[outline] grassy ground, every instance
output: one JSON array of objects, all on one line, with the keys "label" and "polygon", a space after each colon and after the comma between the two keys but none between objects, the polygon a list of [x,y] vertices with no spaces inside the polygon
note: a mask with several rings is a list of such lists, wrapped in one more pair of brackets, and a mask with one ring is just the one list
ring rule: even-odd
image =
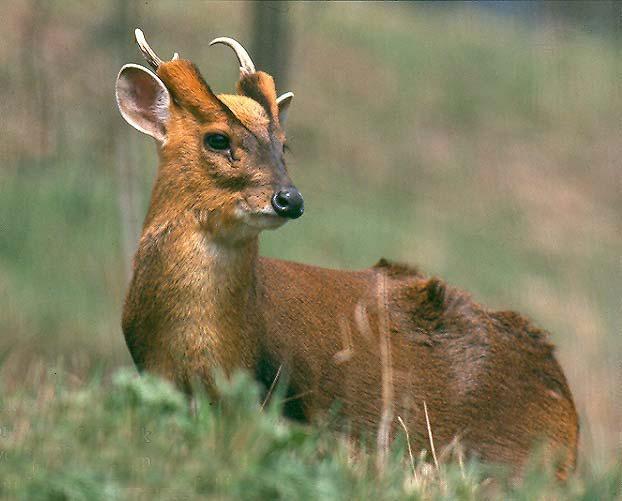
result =
[{"label": "grassy ground", "polygon": [[[580,476],[566,494],[587,498],[602,489],[612,495],[622,452],[620,440],[622,371],[620,234],[619,158],[622,154],[619,127],[620,41],[544,22],[531,27],[472,8],[438,8],[397,4],[289,5],[294,44],[290,85],[297,95],[290,115],[291,175],[305,196],[306,216],[263,238],[263,254],[334,267],[365,268],[382,256],[416,264],[474,293],[476,299],[493,307],[521,310],[551,331],[582,417]],[[36,56],[24,51],[21,30],[32,14],[13,4],[3,6],[8,28],[0,53],[4,113],[16,118],[0,124],[3,163],[0,169],[0,345],[3,398],[0,423],[3,489],[8,497],[68,489],[129,494],[128,488],[152,490],[169,488],[180,496],[204,491],[233,498],[246,482],[260,493],[286,495],[297,486],[310,497],[394,497],[437,493],[451,498],[454,487],[477,499],[484,472],[453,472],[458,484],[434,482],[413,488],[408,464],[395,459],[388,477],[378,479],[368,458],[349,459],[345,441],[331,453],[332,434],[278,423],[274,414],[258,414],[251,394],[232,412],[241,412],[260,437],[252,437],[211,410],[195,423],[179,408],[151,413],[123,397],[134,383],[111,387],[108,375],[131,363],[118,326],[130,255],[148,198],[156,161],[152,143],[126,128],[115,110],[111,87],[121,63],[140,60],[126,36],[131,57],[125,60],[104,40],[116,24],[110,6],[66,3],[48,14]],[[136,21],[164,54],[176,50],[197,62],[217,91],[231,91],[238,70],[229,52],[205,48],[206,38],[226,33],[248,41],[249,7],[243,4],[185,2],[187,11],[165,2],[137,12]],[[159,430],[151,454],[140,441],[142,422]],[[543,491],[515,491],[515,498],[556,488],[536,478],[525,488]],[[130,226],[122,196],[129,183]],[[227,426],[222,452],[215,441],[222,426]],[[116,168],[121,157],[131,167],[130,176]],[[21,469],[33,470],[27,481],[19,481]],[[152,461],[141,470],[143,456]],[[275,467],[285,472],[274,478]]]},{"label": "grassy ground", "polygon": [[441,463],[438,470],[416,456],[409,460],[407,440],[402,436],[397,439],[381,473],[373,454],[335,434],[324,426],[304,427],[282,421],[277,398],[261,411],[256,387],[242,373],[221,385],[222,402],[212,408],[202,396],[198,400],[198,411],[191,413],[184,397],[163,381],[146,377],[141,379],[126,369],[115,374],[111,384],[102,385],[97,379],[76,387],[59,372],[40,385],[34,393],[23,392],[1,401],[0,421],[9,424],[1,428],[3,441],[0,497],[14,499],[77,499],[81,500],[140,499],[325,499],[455,499],[474,500],[495,498],[514,499],[614,499],[621,494],[622,469],[589,469],[574,477],[566,485],[560,485],[543,469],[534,466],[519,485],[505,480],[488,467],[474,463]]}]

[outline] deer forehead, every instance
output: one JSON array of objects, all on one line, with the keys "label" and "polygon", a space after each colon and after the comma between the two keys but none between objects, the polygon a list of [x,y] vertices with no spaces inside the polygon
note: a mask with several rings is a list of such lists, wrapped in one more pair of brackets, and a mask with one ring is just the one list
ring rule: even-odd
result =
[{"label": "deer forehead", "polygon": [[245,96],[237,95],[221,94],[217,96],[231,111],[244,126],[256,133],[261,131],[263,136],[268,135],[268,130],[270,123],[270,119],[265,109],[259,103],[252,99]]}]

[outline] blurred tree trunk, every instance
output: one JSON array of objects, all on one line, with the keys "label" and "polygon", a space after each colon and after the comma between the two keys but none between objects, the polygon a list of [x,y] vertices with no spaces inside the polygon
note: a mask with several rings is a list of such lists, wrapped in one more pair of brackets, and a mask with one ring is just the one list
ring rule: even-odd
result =
[{"label": "blurred tree trunk", "polygon": [[622,11],[622,3],[614,0],[577,0],[570,2],[542,2],[538,4],[543,11],[553,19],[558,19],[564,22],[578,26],[587,31],[598,33],[611,36],[612,38],[620,36],[620,26]]},{"label": "blurred tree trunk", "polygon": [[52,128],[50,124],[50,108],[53,103],[53,97],[50,93],[47,73],[43,55],[46,49],[44,41],[50,13],[50,4],[41,0],[33,0],[29,5],[28,11],[22,31],[22,51],[21,64],[24,84],[27,91],[25,95],[29,97],[24,107],[26,120],[35,132],[28,157],[36,159],[37,164],[42,165],[42,158],[50,154],[52,149]]},{"label": "blurred tree trunk", "polygon": [[290,41],[289,18],[290,2],[280,1],[252,2],[253,16],[253,43],[251,55],[258,70],[262,70],[272,75],[275,79],[278,93],[287,91],[287,84],[290,50]]}]

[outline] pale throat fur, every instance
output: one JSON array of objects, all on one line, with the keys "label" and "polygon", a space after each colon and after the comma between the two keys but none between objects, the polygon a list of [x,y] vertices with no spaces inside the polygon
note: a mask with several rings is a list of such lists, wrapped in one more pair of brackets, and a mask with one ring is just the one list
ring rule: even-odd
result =
[{"label": "pale throat fur", "polygon": [[[225,245],[210,238],[210,234],[195,221],[191,213],[184,216],[185,221],[174,221],[166,225],[154,224],[144,230],[135,261],[157,263],[159,277],[155,281],[141,275],[139,266],[132,283],[141,284],[140,288],[131,287],[125,305],[140,302],[143,306],[140,318],[124,318],[124,325],[132,324],[137,343],[151,347],[144,351],[143,368],[158,373],[175,381],[183,388],[200,379],[212,391],[213,371],[216,366],[228,374],[236,368],[253,368],[257,358],[257,293],[255,272],[258,255],[258,238],[254,237],[236,245]],[[145,308],[145,296],[150,296],[149,308]],[[175,308],[162,307],[175,303]],[[126,308],[126,312],[138,310]]]}]

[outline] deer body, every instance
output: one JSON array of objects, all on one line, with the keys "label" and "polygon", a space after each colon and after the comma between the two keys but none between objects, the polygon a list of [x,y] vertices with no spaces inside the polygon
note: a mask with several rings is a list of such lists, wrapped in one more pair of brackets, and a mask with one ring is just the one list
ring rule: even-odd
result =
[{"label": "deer body", "polygon": [[506,463],[519,471],[536,442],[542,441],[559,456],[558,475],[563,478],[575,467],[578,426],[572,396],[545,334],[515,312],[492,312],[472,301],[468,295],[412,268],[383,261],[362,272],[331,270],[258,256],[258,234],[302,214],[302,198],[291,184],[282,159],[283,121],[291,96],[277,99],[271,77],[255,71],[246,52],[229,39],[218,39],[234,48],[241,62],[240,96],[214,96],[191,63],[175,58],[169,62],[158,60],[138,31],[137,38],[158,76],[130,64],[120,72],[116,96],[124,117],[134,126],[156,138],[159,144],[160,167],[134,264],[134,273],[124,308],[123,331],[137,368],[160,374],[188,391],[198,379],[215,398],[212,376],[216,367],[228,374],[239,368],[250,370],[267,389],[280,373],[289,386],[285,414],[297,419],[312,421],[336,405],[355,431],[372,434],[380,423],[387,369],[391,375],[392,413],[406,421],[412,440],[421,448],[429,448],[423,405],[425,401],[437,448],[458,438],[467,450],[485,460]]}]

